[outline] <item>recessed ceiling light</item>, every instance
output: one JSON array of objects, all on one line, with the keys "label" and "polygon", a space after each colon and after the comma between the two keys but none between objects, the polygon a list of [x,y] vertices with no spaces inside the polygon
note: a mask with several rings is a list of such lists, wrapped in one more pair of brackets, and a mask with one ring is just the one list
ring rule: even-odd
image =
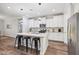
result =
[{"label": "recessed ceiling light", "polygon": [[17,10],[21,11],[19,12],[23,12],[24,9],[22,8]]},{"label": "recessed ceiling light", "polygon": [[22,7],[20,10],[23,11]]},{"label": "recessed ceiling light", "polygon": [[41,5],[41,3],[38,3],[38,5]]},{"label": "recessed ceiling light", "polygon": [[10,8],[12,7],[8,7],[8,9]]},{"label": "recessed ceiling light", "polygon": [[33,9],[28,9],[31,11],[33,11]]}]

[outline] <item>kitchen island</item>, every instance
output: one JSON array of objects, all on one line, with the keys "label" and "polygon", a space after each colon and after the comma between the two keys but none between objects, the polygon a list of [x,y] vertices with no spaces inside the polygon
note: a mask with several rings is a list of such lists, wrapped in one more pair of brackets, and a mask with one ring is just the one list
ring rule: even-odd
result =
[{"label": "kitchen island", "polygon": [[46,52],[48,45],[48,33],[17,33],[17,35],[20,35],[27,36],[31,37],[31,39],[34,37],[39,37],[40,39],[40,55],[44,55],[45,51]]}]

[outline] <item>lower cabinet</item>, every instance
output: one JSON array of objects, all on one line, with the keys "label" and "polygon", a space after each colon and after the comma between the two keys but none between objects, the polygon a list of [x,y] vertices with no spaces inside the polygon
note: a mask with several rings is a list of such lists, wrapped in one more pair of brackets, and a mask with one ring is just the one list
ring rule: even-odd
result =
[{"label": "lower cabinet", "polygon": [[64,42],[64,33],[56,33],[52,32],[54,33],[49,33],[48,38],[49,40],[60,41]]}]

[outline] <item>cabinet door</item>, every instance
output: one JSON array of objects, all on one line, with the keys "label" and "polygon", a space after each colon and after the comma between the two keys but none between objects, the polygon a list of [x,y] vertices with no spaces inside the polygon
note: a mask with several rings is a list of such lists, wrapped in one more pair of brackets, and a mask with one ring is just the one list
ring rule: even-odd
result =
[{"label": "cabinet door", "polygon": [[36,26],[34,24],[34,20],[29,20],[29,26],[30,28]]},{"label": "cabinet door", "polygon": [[63,16],[55,16],[53,19],[52,23],[54,24],[51,24],[55,27],[63,27],[64,25],[64,23]]},{"label": "cabinet door", "polygon": [[50,22],[47,18],[46,23],[46,27],[50,27]]}]

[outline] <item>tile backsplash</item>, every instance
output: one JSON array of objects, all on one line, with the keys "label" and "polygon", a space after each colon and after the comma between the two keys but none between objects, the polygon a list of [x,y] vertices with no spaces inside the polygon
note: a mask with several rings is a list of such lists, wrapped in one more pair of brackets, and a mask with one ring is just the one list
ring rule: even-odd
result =
[{"label": "tile backsplash", "polygon": [[62,27],[56,27],[51,29],[53,30],[51,31],[56,32],[63,32],[64,30],[64,28]]},{"label": "tile backsplash", "polygon": [[[64,32],[64,27],[48,27],[47,26],[46,31],[51,32]],[[41,30],[41,28],[35,27],[29,29],[31,29],[30,33],[31,32],[37,32]]]},{"label": "tile backsplash", "polygon": [[64,27],[51,27],[53,28],[50,27],[46,29],[49,31],[47,32],[64,32]]}]

